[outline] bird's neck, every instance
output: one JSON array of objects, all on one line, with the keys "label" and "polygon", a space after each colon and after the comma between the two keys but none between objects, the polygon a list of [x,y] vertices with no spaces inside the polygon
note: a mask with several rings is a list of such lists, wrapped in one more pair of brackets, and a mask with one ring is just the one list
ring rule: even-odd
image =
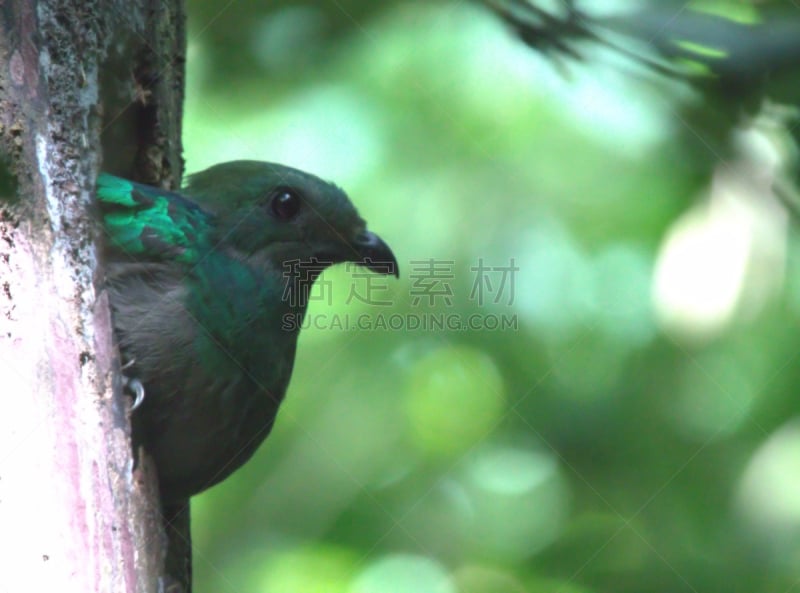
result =
[{"label": "bird's neck", "polygon": [[318,264],[310,265],[303,261],[291,260],[284,262],[281,274],[282,296],[285,305],[301,320],[307,309],[312,286],[325,267]]},{"label": "bird's neck", "polygon": [[280,308],[283,313],[289,313],[295,316],[301,321],[306,312],[313,285],[323,271],[330,266],[331,262],[322,261],[314,257],[299,258],[289,250],[276,248],[269,251],[257,253],[250,255],[247,262],[249,266],[263,271],[274,291],[279,292]]}]

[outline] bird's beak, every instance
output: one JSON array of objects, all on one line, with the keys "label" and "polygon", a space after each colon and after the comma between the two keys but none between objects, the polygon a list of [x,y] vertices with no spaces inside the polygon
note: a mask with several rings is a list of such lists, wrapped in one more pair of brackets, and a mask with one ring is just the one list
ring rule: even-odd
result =
[{"label": "bird's beak", "polygon": [[374,272],[386,275],[394,275],[399,278],[399,269],[396,257],[386,243],[376,234],[365,230],[358,235],[350,244],[356,253],[352,260]]}]

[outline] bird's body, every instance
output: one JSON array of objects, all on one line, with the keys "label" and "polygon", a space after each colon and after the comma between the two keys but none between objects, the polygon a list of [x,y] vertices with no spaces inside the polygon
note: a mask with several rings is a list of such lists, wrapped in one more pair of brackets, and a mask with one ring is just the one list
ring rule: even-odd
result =
[{"label": "bird's body", "polygon": [[278,274],[262,274],[230,256],[214,254],[186,278],[170,264],[144,265],[123,263],[109,265],[109,287],[117,338],[124,360],[133,362],[125,372],[145,385],[145,403],[132,415],[135,440],[144,444],[157,461],[162,492],[172,498],[184,498],[223,479],[245,462],[268,434],[291,376],[298,332],[281,330],[276,324],[287,311],[279,287],[269,280]]},{"label": "bird's body", "polygon": [[[380,271],[396,271],[396,261],[386,245],[369,231],[341,189],[300,171],[268,163],[242,161],[220,165],[192,177],[186,189],[177,194],[104,175],[98,180],[98,196],[107,233],[107,276],[115,334],[128,375],[144,385],[145,401],[133,414],[134,439],[143,444],[156,461],[162,496],[167,502],[184,499],[224,479],[251,456],[270,431],[291,376],[300,324],[285,324],[288,315],[297,320],[304,315],[308,289],[324,265],[351,260]],[[302,267],[308,261],[318,262],[308,270]],[[385,270],[376,266],[380,260],[389,264]]]}]

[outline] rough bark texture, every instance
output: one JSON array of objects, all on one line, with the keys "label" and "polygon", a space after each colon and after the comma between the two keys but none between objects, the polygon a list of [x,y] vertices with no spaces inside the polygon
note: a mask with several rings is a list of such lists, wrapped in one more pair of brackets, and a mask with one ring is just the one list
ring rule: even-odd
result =
[{"label": "rough bark texture", "polygon": [[166,542],[151,463],[141,455],[135,465],[130,447],[129,399],[121,393],[102,267],[95,244],[98,233],[92,211],[93,183],[102,160],[114,171],[138,180],[175,186],[181,174],[180,119],[183,83],[184,44],[183,11],[181,0],[108,2],[80,0],[13,0],[0,5],[0,216],[0,537],[4,551],[1,588],[15,591],[162,591],[177,581],[188,591],[188,574],[165,575]]}]

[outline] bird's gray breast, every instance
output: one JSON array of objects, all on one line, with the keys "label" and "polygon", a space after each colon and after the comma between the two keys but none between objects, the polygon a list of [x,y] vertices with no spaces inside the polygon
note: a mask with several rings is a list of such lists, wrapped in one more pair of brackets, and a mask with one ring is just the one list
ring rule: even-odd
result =
[{"label": "bird's gray breast", "polygon": [[[157,463],[162,494],[167,500],[184,498],[219,482],[248,460],[270,431],[292,374],[297,334],[280,330],[281,302],[270,285],[255,273],[249,274],[235,268],[224,270],[219,278],[186,277],[167,265],[138,266],[110,266],[109,286],[116,334],[124,361],[134,361],[126,373],[139,379],[145,387],[145,403],[134,414],[134,437],[142,443]],[[196,273],[219,274],[218,268]]]}]

